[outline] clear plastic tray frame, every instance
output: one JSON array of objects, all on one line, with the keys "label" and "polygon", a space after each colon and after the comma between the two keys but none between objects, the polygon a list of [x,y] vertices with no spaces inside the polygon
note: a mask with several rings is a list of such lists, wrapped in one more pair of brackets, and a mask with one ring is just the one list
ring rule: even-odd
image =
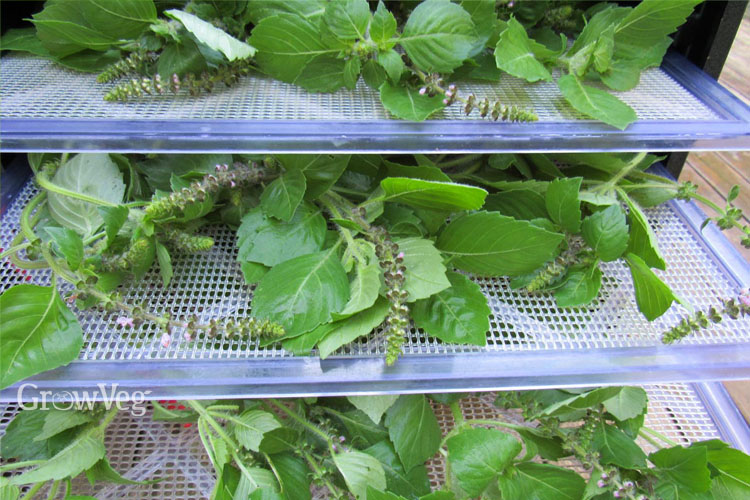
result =
[{"label": "clear plastic tray frame", "polygon": [[197,97],[188,94],[145,96],[127,103],[103,101],[103,97],[113,84],[97,84],[94,75],[77,73],[40,58],[12,54],[0,59],[0,118],[4,121],[0,135],[5,151],[43,151],[230,152],[441,152],[642,150],[663,151],[750,148],[750,109],[681,56],[670,53],[661,68],[652,68],[642,73],[640,84],[630,91],[614,93],[634,109],[639,119],[624,131],[586,118],[566,103],[554,82],[529,83],[505,74],[498,82],[459,82],[460,91],[534,110],[540,121],[527,124],[495,122],[463,114],[459,105],[450,106],[422,124],[394,119],[383,107],[376,92],[360,81],[355,89],[325,94],[308,92],[298,87],[258,75],[243,78],[234,88],[218,88],[213,94]]},{"label": "clear plastic tray frame", "polygon": [[[604,278],[600,296],[587,307],[559,308],[551,295],[531,295],[511,290],[506,279],[473,277],[488,298],[492,313],[486,347],[447,344],[413,327],[396,365],[385,367],[383,334],[379,329],[321,360],[314,350],[310,357],[295,356],[276,345],[261,348],[257,341],[197,338],[188,342],[180,331],[173,331],[170,345],[163,345],[157,326],[149,322],[129,329],[116,325],[117,315],[94,310],[76,311],[84,331],[84,345],[78,360],[64,367],[32,377],[23,397],[30,398],[42,390],[96,388],[99,383],[117,383],[124,389],[149,390],[148,398],[174,398],[280,396],[454,391],[676,381],[723,380],[750,377],[750,319],[727,320],[690,336],[677,345],[663,346],[660,335],[689,312],[676,304],[660,320],[648,322],[637,309],[632,281],[627,267],[618,262],[603,265]],[[217,226],[203,229],[217,241],[211,252],[190,256],[174,256],[172,284],[164,288],[156,271],[120,289],[125,299],[177,317],[197,315],[202,322],[219,317],[243,318],[251,314],[252,287],[245,286],[236,258],[235,237],[231,230]],[[658,274],[685,300],[697,310],[704,310],[728,297],[736,297],[741,287],[750,284],[749,267],[710,226],[699,236],[695,228],[703,221],[693,205],[679,202],[647,211],[668,269]],[[0,246],[6,248],[18,229],[19,212],[36,190],[30,183],[20,193],[0,223]],[[0,263],[0,291],[19,283],[48,284],[49,272],[18,271],[7,259]],[[17,385],[0,392],[3,401],[15,401]],[[710,240],[726,247],[708,247]]]},{"label": "clear plastic tray frame", "polygon": [[[107,430],[105,438],[108,458],[113,467],[128,479],[139,481],[159,478],[163,481],[147,485],[117,485],[102,483],[93,488],[83,477],[73,482],[73,489],[77,494],[94,495],[101,500],[133,498],[168,500],[208,498],[215,482],[213,470],[194,426],[152,420],[150,411],[142,417],[134,416],[126,409],[121,411]],[[645,386],[649,399],[649,409],[645,422],[646,426],[685,446],[697,441],[712,439],[723,439],[736,447],[731,434],[723,431],[723,411],[736,411],[729,401],[724,400],[729,406],[719,411],[706,403],[700,391],[709,388],[682,384]],[[493,405],[495,394],[485,392],[462,400],[462,410],[466,419],[500,420],[522,425],[533,425],[524,422],[517,411],[499,409]],[[438,454],[426,464],[433,488],[438,488],[444,483],[445,465],[443,457]],[[455,425],[450,409],[445,405],[432,403],[444,435]],[[19,410],[16,403],[0,407],[0,437],[4,434],[5,428]],[[572,467],[585,473],[579,464],[572,460],[560,461],[561,466]],[[647,453],[656,450],[650,443],[639,439],[639,443]],[[326,498],[325,491],[317,491],[316,500]],[[719,389],[720,397],[727,396]],[[42,498],[46,498],[45,492],[40,492]]]}]

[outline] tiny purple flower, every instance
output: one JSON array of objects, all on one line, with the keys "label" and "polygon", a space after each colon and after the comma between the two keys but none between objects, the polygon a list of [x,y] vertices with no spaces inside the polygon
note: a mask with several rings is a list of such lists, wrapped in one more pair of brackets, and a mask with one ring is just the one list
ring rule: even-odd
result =
[{"label": "tiny purple flower", "polygon": [[425,95],[427,92],[427,88],[425,87],[421,87],[419,90],[419,94],[421,95]]},{"label": "tiny purple flower", "polygon": [[342,443],[344,443],[346,440],[345,436],[340,436],[339,438],[339,442]]},{"label": "tiny purple flower", "polygon": [[134,327],[134,322],[133,318],[127,317],[118,317],[116,320],[117,325],[118,325],[122,327],[130,327],[130,328]]},{"label": "tiny purple flower", "polygon": [[597,486],[600,488],[605,488],[607,484],[605,481],[600,479],[597,483]]},{"label": "tiny purple flower", "polygon": [[399,252],[397,256],[397,258],[404,259],[405,257],[405,253],[403,252]]},{"label": "tiny purple flower", "polygon": [[449,99],[443,99],[443,104],[445,105],[449,105],[450,102]]},{"label": "tiny purple flower", "polygon": [[183,335],[183,339],[187,342],[192,342],[192,336],[187,332],[186,331]]},{"label": "tiny purple flower", "polygon": [[616,490],[613,494],[614,498],[622,498],[622,495],[619,490]]},{"label": "tiny purple flower", "polygon": [[746,306],[750,306],[750,289],[748,288],[744,288],[740,293],[739,299],[742,304]]},{"label": "tiny purple flower", "polygon": [[172,339],[170,335],[168,333],[164,333],[161,338],[160,342],[163,348],[168,348],[170,344]]},{"label": "tiny purple flower", "polygon": [[634,487],[634,483],[631,481],[625,481],[622,486],[629,489]]},{"label": "tiny purple flower", "polygon": [[230,181],[230,187],[233,188],[237,185],[236,184],[235,181],[231,180],[233,181]]}]

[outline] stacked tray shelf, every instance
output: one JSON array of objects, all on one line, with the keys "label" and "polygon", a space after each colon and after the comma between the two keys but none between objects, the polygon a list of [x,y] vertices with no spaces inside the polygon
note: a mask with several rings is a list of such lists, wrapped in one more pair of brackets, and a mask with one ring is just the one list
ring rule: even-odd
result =
[{"label": "stacked tray shelf", "polygon": [[[170,399],[429,392],[596,385],[750,378],[750,318],[729,320],[684,339],[679,345],[662,346],[660,335],[688,312],[677,305],[657,321],[649,323],[636,309],[632,281],[625,265],[610,263],[604,267],[604,282],[599,299],[585,308],[558,309],[552,297],[511,291],[506,280],[473,277],[487,296],[493,313],[485,347],[444,344],[414,328],[404,347],[404,354],[393,367],[385,367],[383,335],[378,330],[322,360],[314,350],[310,357],[294,356],[277,346],[260,347],[256,341],[198,339],[188,343],[177,330],[170,345],[162,346],[156,325],[145,323],[131,330],[116,326],[116,316],[94,311],[77,311],[84,332],[84,346],[78,360],[64,367],[29,378],[25,399],[45,390],[95,389],[99,383],[118,384],[122,389],[149,390],[149,399]],[[668,266],[662,278],[693,307],[705,310],[750,284],[750,270],[719,233],[709,227],[700,234],[701,215],[694,205],[677,202],[647,212]],[[165,289],[155,272],[121,290],[124,297],[135,303],[145,301],[156,311],[170,312],[175,317],[197,314],[202,322],[214,317],[241,317],[251,315],[252,288],[245,285],[236,259],[235,234],[222,226],[205,229],[217,242],[209,253],[175,258],[173,282]],[[36,190],[30,182],[21,192],[0,223],[0,246],[6,247],[18,229],[18,216]],[[6,260],[0,270],[0,290],[22,282],[49,283],[48,271],[19,272]],[[0,401],[15,401],[18,384],[0,392]]]},{"label": "stacked tray shelf", "polygon": [[111,86],[96,83],[95,76],[71,72],[39,58],[11,55],[0,60],[0,99],[1,137],[5,151],[260,152],[404,152],[577,151],[663,151],[724,149],[750,149],[750,112],[741,102],[681,56],[670,53],[661,67],[645,71],[637,88],[616,94],[636,110],[639,120],[623,131],[583,117],[566,103],[553,82],[528,83],[506,75],[497,83],[460,83],[461,91],[535,110],[540,121],[526,124],[496,122],[463,116],[459,106],[449,107],[427,122],[415,123],[391,119],[380,103],[377,94],[360,82],[354,90],[342,90],[332,94],[311,94],[297,87],[259,76],[245,77],[235,87],[197,98],[186,95],[147,96],[130,103],[107,103],[102,98]]},{"label": "stacked tray shelf", "polygon": [[[81,477],[73,483],[74,492],[93,495],[100,500],[130,498],[167,500],[209,498],[215,481],[210,462],[204,450],[195,427],[186,427],[182,424],[152,421],[150,411],[142,417],[133,416],[126,409],[119,414],[108,428],[105,438],[108,456],[113,467],[129,479],[138,481],[160,478],[164,480],[150,485],[101,485],[94,489]],[[645,422],[646,426],[683,445],[702,440],[721,439],[740,449],[748,450],[748,429],[737,417],[726,394],[718,384],[670,384],[645,386],[649,399],[649,410]],[[493,406],[494,394],[477,394],[461,401],[465,419],[498,419],[519,424],[524,424],[518,412],[501,410]],[[440,487],[444,482],[445,466],[439,454],[428,463],[428,471],[433,487]],[[453,419],[448,406],[433,403],[436,415],[444,434],[453,427]],[[0,438],[13,417],[19,410],[17,405],[0,406]],[[646,452],[655,451],[648,442],[639,441]],[[581,469],[579,465],[570,460],[560,464]],[[319,491],[315,499],[325,498],[324,491]]]}]

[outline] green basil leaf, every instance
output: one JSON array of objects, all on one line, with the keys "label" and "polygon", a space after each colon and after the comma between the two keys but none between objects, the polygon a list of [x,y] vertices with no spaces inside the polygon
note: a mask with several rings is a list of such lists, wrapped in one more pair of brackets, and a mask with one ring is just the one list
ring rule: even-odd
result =
[{"label": "green basil leaf", "polygon": [[168,286],[173,275],[173,270],[171,262],[171,258],[168,249],[162,244],[156,241],[156,254],[159,265],[160,274],[164,287]]},{"label": "green basil leaf", "polygon": [[[297,355],[309,355],[312,348],[316,346],[318,342],[336,327],[336,323],[327,323],[319,326],[308,332],[299,334],[292,335],[287,332],[281,345],[284,349]],[[277,338],[274,342],[278,340]]]},{"label": "green basil leaf", "polygon": [[453,492],[441,490],[435,491],[429,494],[420,497],[420,500],[455,500],[455,496]]},{"label": "green basil leaf", "polygon": [[[125,190],[122,173],[108,155],[104,153],[88,153],[77,155],[62,165],[52,179],[52,183],[60,187],[96,198],[108,203],[116,204],[122,201]],[[73,230],[84,236],[91,236],[102,225],[103,221],[96,204],[83,201],[53,192],[48,192],[48,203],[51,216],[63,226]]]},{"label": "green basil leaf", "polygon": [[593,300],[598,296],[601,285],[602,277],[602,273],[596,264],[587,269],[575,269],[568,272],[563,282],[555,291],[555,296],[556,302],[559,307],[573,307],[587,304]]},{"label": "green basil leaf", "polygon": [[371,39],[381,47],[388,48],[388,43],[396,33],[397,25],[396,19],[388,10],[382,0],[380,0],[371,21],[369,34]]},{"label": "green basil leaf", "polygon": [[582,235],[587,244],[592,248],[603,261],[613,261],[620,257],[624,252],[628,245],[629,236],[625,213],[619,204],[613,204],[603,210],[596,212],[583,220],[581,230]]},{"label": "green basil leaf", "polygon": [[255,48],[235,38],[218,28],[194,15],[176,9],[164,10],[164,14],[178,21],[203,44],[223,54],[230,62],[239,59],[246,59],[254,56],[256,52]]},{"label": "green basil leaf", "polygon": [[437,95],[432,97],[420,94],[418,90],[400,85],[395,85],[385,80],[379,88],[381,102],[388,112],[401,119],[420,122],[424,120],[436,112],[444,108],[443,98]]},{"label": "green basil leaf", "polygon": [[6,290],[0,297],[0,343],[3,347],[0,353],[0,388],[4,388],[16,382],[32,375],[65,365],[76,359],[83,345],[82,330],[77,319],[64,303],[54,288],[34,285],[22,284]]},{"label": "green basil leaf", "polygon": [[181,177],[187,174],[207,174],[215,172],[216,165],[232,164],[232,156],[227,154],[185,154],[183,155],[158,155],[154,158],[145,161],[139,164],[139,169],[145,173],[147,182],[152,189],[166,191],[171,189],[171,180],[173,176]]},{"label": "green basil leaf", "polygon": [[629,208],[630,235],[626,252],[636,255],[645,262],[648,266],[662,270],[666,270],[666,265],[660,252],[657,243],[657,238],[651,227],[645,214],[637,204],[628,197],[625,200]]},{"label": "green basil leaf", "polygon": [[372,306],[378,298],[381,283],[380,280],[381,272],[372,246],[368,245],[370,255],[367,262],[357,261],[356,268],[354,276],[349,285],[350,293],[350,298],[343,310],[339,313],[332,314],[332,318],[337,321],[351,316]]},{"label": "green basil leaf", "polygon": [[370,418],[363,412],[359,410],[353,410],[342,413],[334,410],[328,410],[342,423],[346,430],[346,437],[350,443],[366,446],[369,446],[387,439],[388,435],[386,429],[379,424],[374,424]]},{"label": "green basil leaf", "polygon": [[630,9],[611,4],[605,6],[590,18],[568,52],[571,56],[580,50],[585,46],[596,42],[602,33],[611,25],[616,25],[629,14]]},{"label": "green basil leaf", "polygon": [[[401,495],[408,498],[414,498],[429,493],[431,490],[430,482],[425,465],[417,465],[406,473],[392,445],[386,438],[364,450],[364,452],[377,458],[383,467],[386,476],[387,488],[390,494]],[[370,493],[368,490],[368,500],[370,500]]]},{"label": "green basil leaf", "polygon": [[268,456],[268,461],[276,475],[280,485],[280,491],[282,498],[291,499],[307,500],[311,499],[310,487],[309,470],[307,464],[299,458],[287,452]]},{"label": "green basil leaf", "polygon": [[251,285],[258,283],[262,278],[266,274],[270,268],[261,264],[256,263],[254,262],[246,261],[241,263],[241,270],[246,284]]},{"label": "green basil leaf", "polygon": [[574,413],[599,404],[617,395],[623,389],[620,387],[605,387],[589,391],[579,395],[575,395],[555,402],[545,408],[541,411],[540,415],[545,416],[555,416],[564,418],[566,414]]},{"label": "green basil leaf", "polygon": [[[640,3],[633,9],[620,21],[615,30],[615,53],[618,58],[638,60],[643,60],[643,53],[658,47],[658,52],[652,55],[651,60],[659,63],[671,41],[667,36],[676,30],[686,19],[701,0],[669,0],[665,1],[657,0],[647,0]],[[647,63],[642,66],[644,67],[652,64]]]},{"label": "green basil leaf", "polygon": [[140,485],[153,484],[161,481],[160,479],[143,481],[138,481],[127,479],[112,467],[108,459],[104,457],[84,472],[89,482],[93,486],[98,481],[109,482],[109,483],[133,485]]},{"label": "green basil leaf", "polygon": [[274,454],[292,450],[298,449],[299,432],[293,429],[285,427],[279,428],[270,430],[265,432],[259,446],[259,452],[267,454]]},{"label": "green basil leaf", "polygon": [[661,475],[683,488],[696,492],[704,492],[709,490],[711,486],[710,472],[708,466],[707,449],[703,447],[684,448],[680,446],[662,449],[649,455],[648,459],[654,464]]},{"label": "green basil leaf", "polygon": [[103,218],[107,240],[107,248],[112,245],[118,233],[128,219],[129,209],[123,205],[119,205],[115,207],[98,207],[99,215]]},{"label": "green basil leaf", "polygon": [[583,84],[576,75],[564,75],[558,79],[558,86],[566,100],[577,110],[586,115],[623,130],[630,124],[637,120],[637,116],[634,110],[625,103],[616,97],[603,90]]},{"label": "green basil leaf", "polygon": [[486,190],[473,186],[447,182],[441,182],[399,177],[387,177],[380,182],[388,201],[406,204],[418,208],[451,212],[462,210],[473,210],[481,208],[487,194]]},{"label": "green basil leaf", "polygon": [[377,302],[371,307],[348,318],[335,323],[335,328],[331,331],[321,340],[318,343],[319,352],[321,359],[325,359],[332,353],[340,347],[351,342],[361,336],[369,334],[372,330],[383,322],[387,315],[389,307],[388,301],[380,297]]},{"label": "green basil leaf", "polygon": [[324,16],[325,23],[333,34],[338,38],[342,40],[354,40],[358,39],[362,40],[366,39],[367,28],[370,21],[370,11],[369,6],[366,0],[339,0],[341,1],[332,2],[327,5]]},{"label": "green basil leaf", "polygon": [[44,425],[41,431],[32,439],[35,441],[44,441],[66,430],[79,426],[79,425],[92,422],[94,419],[91,414],[85,413],[79,411],[61,410],[54,408],[43,411],[44,419]]},{"label": "green basil leaf", "polygon": [[408,302],[426,298],[451,286],[451,284],[446,275],[446,270],[440,253],[435,247],[432,241],[415,237],[409,237],[395,240],[399,248],[399,252],[403,252],[403,264],[407,269],[403,289],[408,292]]},{"label": "green basil leaf", "polygon": [[[362,76],[366,84],[372,89],[379,90],[386,80],[386,74],[385,70],[376,60],[372,59],[366,61],[362,67]],[[381,95],[381,101],[383,100],[382,93]]]},{"label": "green basil leaf", "polygon": [[255,58],[264,72],[277,79],[291,84],[313,58],[322,54],[336,54],[338,49],[329,48],[323,43],[320,31],[315,21],[294,14],[282,13],[278,14],[263,18],[252,31],[249,43],[258,50]]},{"label": "green basil leaf", "polygon": [[[445,227],[439,235],[436,244],[437,248],[449,257],[453,257],[452,264],[461,269],[481,275],[490,276],[516,276],[533,271],[556,256],[559,244],[565,239],[562,234],[550,232],[535,226],[525,221],[519,221],[495,212],[476,212],[458,217]],[[496,236],[503,235],[502,239]]]},{"label": "green basil leaf", "polygon": [[410,165],[403,165],[390,161],[385,161],[388,177],[401,177],[428,180],[429,181],[434,181],[451,182],[450,177],[444,173],[438,167],[426,165],[420,165],[416,166]]},{"label": "green basil leaf", "polygon": [[743,500],[747,498],[750,493],[750,489],[746,482],[740,482],[724,475],[720,475],[712,479],[712,486],[710,492],[712,499],[733,500]]},{"label": "green basil leaf", "polygon": [[614,426],[602,423],[596,427],[593,437],[593,448],[601,454],[601,463],[606,464],[610,464],[629,469],[641,468],[646,466],[646,456],[638,444],[621,430]]},{"label": "green basil leaf", "polygon": [[314,20],[322,16],[325,12],[326,2],[323,0],[265,0],[257,2],[247,2],[246,13],[251,21],[256,25],[264,18],[283,13],[289,13],[298,15],[305,18]]},{"label": "green basil leaf", "polygon": [[610,27],[603,31],[599,39],[597,40],[594,51],[592,55],[594,67],[600,74],[611,68],[614,46],[614,25],[610,25]]},{"label": "green basil leaf", "polygon": [[[39,39],[36,35],[36,30],[33,28],[24,28],[22,29],[9,29],[0,39],[0,46],[3,51],[6,50],[26,52],[47,58],[51,58],[49,51],[44,47]],[[395,28],[395,19],[394,26]]]},{"label": "green basil leaf", "polygon": [[411,13],[405,25],[399,42],[415,65],[424,71],[431,72],[449,72],[461,65],[471,52],[476,41],[477,37],[474,25],[470,15],[459,5],[442,0],[426,0],[418,5]]},{"label": "green basil leaf", "polygon": [[306,204],[299,207],[288,222],[282,222],[264,215],[261,207],[253,209],[244,217],[237,232],[238,258],[240,262],[250,261],[262,264],[266,266],[274,266],[288,260],[321,250],[325,241],[326,225],[325,220],[318,209],[311,205]]},{"label": "green basil leaf", "polygon": [[[534,428],[521,427],[514,430],[521,436],[525,443],[527,450],[527,456],[532,456],[537,454],[542,458],[549,460],[556,460],[570,455],[570,452],[565,451],[562,440],[557,437],[550,438],[541,431]],[[531,447],[533,452],[529,451]]]},{"label": "green basil leaf", "polygon": [[494,53],[497,67],[514,76],[525,79],[530,82],[535,82],[540,80],[551,81],[552,76],[545,66],[536,57],[534,51],[534,45],[540,45],[529,38],[524,27],[512,17],[507,23],[507,27],[500,35]]},{"label": "green basil leaf", "polygon": [[570,233],[576,233],[580,230],[581,222],[581,215],[579,194],[582,178],[577,176],[576,178],[559,178],[552,181],[549,185],[546,193],[545,202],[547,210],[551,219]]},{"label": "green basil leaf", "polygon": [[532,190],[526,189],[517,189],[519,190],[506,191],[495,193],[488,195],[485,201],[484,208],[489,211],[498,212],[504,215],[512,217],[519,220],[530,220],[540,218],[547,218],[548,216],[544,197],[540,194]]},{"label": "green basil leaf", "polygon": [[433,456],[438,450],[441,439],[441,431],[429,401],[424,395],[417,394],[415,395],[402,395],[386,413],[385,425],[388,429],[390,438],[406,471],[421,464]]},{"label": "green basil leaf", "polygon": [[[16,500],[20,498],[20,490],[17,486],[7,483],[3,481],[0,481],[0,500]],[[69,498],[73,497],[66,497],[66,500]]]},{"label": "green basil leaf", "polygon": [[455,476],[460,487],[472,497],[478,497],[503,471],[521,451],[522,447],[520,442],[511,435],[495,429],[475,428],[469,428],[458,433],[447,441],[448,459],[451,469],[451,474]]},{"label": "green basil leaf", "polygon": [[368,486],[378,490],[385,490],[387,486],[385,474],[382,466],[376,458],[362,452],[353,450],[333,455],[333,461],[339,471],[343,477],[348,488],[357,499],[365,499]]},{"label": "green basil leaf", "polygon": [[344,86],[349,89],[354,89],[359,78],[360,72],[361,72],[362,64],[359,58],[351,58],[346,61],[343,73],[343,78]]},{"label": "green basil leaf", "polygon": [[329,54],[324,54],[316,57],[307,63],[304,68],[294,81],[294,83],[310,91],[317,92],[332,92],[346,85],[345,73],[346,61]]},{"label": "green basil leaf", "polygon": [[311,330],[320,324],[330,322],[332,312],[341,312],[349,297],[349,283],[345,272],[336,254],[336,248],[320,252],[296,257],[274,266],[260,281],[256,289],[252,302],[254,314],[260,318],[265,318],[279,323],[290,333],[303,333]]},{"label": "green basil leaf", "polygon": [[517,465],[513,477],[500,476],[498,483],[503,498],[508,498],[548,500],[581,500],[585,487],[585,480],[574,471],[551,465],[526,462]]},{"label": "green basil leaf", "polygon": [[42,410],[29,410],[21,410],[7,426],[4,435],[0,441],[0,455],[4,460],[17,459],[21,461],[43,459],[47,459],[51,457],[46,441],[36,441],[36,436],[42,433],[46,419],[46,412]]},{"label": "green basil leaf", "polygon": [[198,45],[189,38],[185,37],[178,43],[172,43],[167,45],[159,55],[157,69],[159,75],[166,79],[174,74],[183,75],[190,73],[199,74],[208,68],[206,59],[199,49]]},{"label": "green basil leaf", "polygon": [[45,230],[50,236],[55,245],[55,251],[64,257],[71,271],[75,271],[79,268],[84,256],[83,241],[78,233],[70,229],[53,227],[46,227]]},{"label": "green basil leaf", "polygon": [[417,301],[412,308],[411,315],[416,325],[430,335],[434,336],[446,342],[478,345],[482,346],[486,345],[486,336],[490,326],[489,319],[491,312],[486,298],[477,284],[473,282],[463,275],[450,271],[446,275],[452,286],[426,299]]},{"label": "green basil leaf", "polygon": [[298,170],[291,170],[276,179],[269,185],[265,188],[260,198],[261,206],[265,214],[286,221],[291,219],[302,200],[306,189],[306,180],[304,174]]},{"label": "green basil leaf", "polygon": [[395,402],[399,396],[397,395],[382,395],[378,396],[347,396],[348,401],[358,409],[365,413],[375,424],[379,424],[382,418],[382,416]]},{"label": "green basil leaf", "polygon": [[398,54],[395,50],[391,49],[379,53],[377,61],[385,70],[392,82],[398,83],[402,74],[406,71],[406,67],[400,54]]},{"label": "green basil leaf", "polygon": [[350,159],[350,155],[339,155],[320,154],[316,155],[276,155],[276,158],[283,164],[287,171],[294,170],[299,170],[305,175],[307,187],[305,198],[309,200],[314,200],[327,191],[339,178],[347,167]]},{"label": "green basil leaf", "polygon": [[[495,24],[497,20],[497,15],[495,11],[495,4],[493,0],[462,0],[459,5],[470,15],[475,27],[477,38],[468,56],[471,57],[478,55],[483,51],[488,41],[495,32]],[[492,66],[496,69],[494,61],[492,61]]]},{"label": "green basil leaf", "polygon": [[677,298],[671,288],[658,277],[641,258],[634,254],[629,253],[624,257],[630,269],[635,289],[636,301],[640,310],[648,320],[652,321],[664,314],[670,307]]},{"label": "green basil leaf", "polygon": [[106,450],[102,438],[94,434],[95,427],[80,433],[71,443],[46,462],[38,467],[11,478],[10,483],[18,485],[41,482],[51,480],[59,480],[75,476],[95,465],[100,459],[104,458]]},{"label": "green basil leaf", "polygon": [[623,387],[617,394],[611,398],[604,401],[603,404],[607,412],[620,421],[631,419],[643,415],[647,409],[648,397],[646,391],[640,387]]},{"label": "green basil leaf", "polygon": [[270,431],[282,427],[276,418],[268,412],[256,410],[247,410],[232,421],[234,433],[238,443],[247,449],[257,452],[265,434]]}]

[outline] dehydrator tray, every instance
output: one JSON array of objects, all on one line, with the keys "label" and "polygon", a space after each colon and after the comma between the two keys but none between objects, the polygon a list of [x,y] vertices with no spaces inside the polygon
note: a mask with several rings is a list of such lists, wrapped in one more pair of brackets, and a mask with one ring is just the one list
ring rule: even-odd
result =
[{"label": "dehydrator tray", "polygon": [[[117,314],[108,315],[94,310],[76,312],[84,331],[84,346],[78,359],[67,366],[37,375],[0,392],[0,401],[14,401],[20,383],[27,383],[23,398],[29,400],[44,390],[96,389],[99,384],[116,384],[124,390],[145,390],[149,399],[173,399],[468,391],[615,384],[633,384],[750,378],[750,317],[726,321],[694,334],[675,345],[662,345],[660,335],[688,312],[677,304],[656,322],[648,322],[637,310],[629,270],[619,263],[606,263],[601,296],[587,308],[557,308],[552,297],[511,291],[505,279],[474,278],[488,297],[493,316],[485,347],[446,344],[413,328],[401,358],[392,367],[385,366],[383,337],[378,331],[343,348],[322,361],[315,352],[309,357],[294,356],[276,345],[262,348],[254,341],[198,339],[188,343],[177,330],[169,346],[162,345],[156,326],[146,323],[131,329],[116,325]],[[711,224],[699,233],[704,216],[692,203],[673,202],[647,212],[668,266],[662,277],[687,302],[703,310],[727,297],[736,297],[741,288],[750,285],[750,267]],[[204,229],[217,241],[211,252],[174,259],[174,276],[169,288],[164,288],[156,272],[120,290],[124,298],[176,316],[197,314],[202,322],[214,317],[240,317],[250,315],[252,289],[245,285],[235,255],[235,234],[223,226]],[[19,213],[37,189],[28,182],[0,221],[0,246],[6,248],[18,229]],[[0,263],[0,291],[19,283],[48,284],[48,271],[19,271],[7,259]]]},{"label": "dehydrator tray", "polygon": [[[209,498],[215,479],[209,459],[205,453],[195,426],[187,427],[183,424],[153,421],[150,412],[138,418],[124,409],[108,427],[105,439],[108,457],[113,467],[127,478],[136,481],[160,478],[161,482],[145,485],[122,485],[102,484],[93,489],[82,477],[73,482],[73,490],[79,494],[95,495],[100,500],[133,498],[168,500]],[[650,399],[645,425],[683,446],[697,441],[721,439],[746,452],[750,443],[750,433],[745,422],[737,418],[737,409],[720,384],[669,384],[644,386]],[[524,424],[518,412],[499,409],[493,405],[494,393],[476,395],[462,400],[462,410],[466,419],[498,419],[518,424]],[[444,482],[445,464],[439,454],[428,463],[428,472],[433,488],[439,488]],[[447,433],[454,425],[452,414],[446,405],[432,403],[443,433]],[[19,409],[18,404],[0,405],[0,436]],[[647,453],[656,450],[647,442],[639,439],[639,443]],[[581,468],[571,461],[563,461],[561,465]]]},{"label": "dehydrator tray", "polygon": [[217,90],[214,94],[195,98],[184,93],[179,95],[149,96],[127,103],[104,102],[103,97],[111,85],[96,84],[95,76],[64,69],[44,59],[12,54],[0,59],[0,137],[5,151],[216,152],[392,152],[440,152],[651,151],[750,149],[750,108],[679,54],[668,54],[661,67],[644,71],[639,85],[630,91],[614,93],[635,110],[639,120],[623,131],[582,116],[565,102],[554,82],[528,83],[505,74],[498,83],[460,82],[461,90],[535,110],[540,120],[534,123],[506,123],[465,117],[458,106],[451,106],[421,124],[393,119],[380,103],[377,93],[360,81],[354,90],[343,90],[330,94],[310,93],[298,87],[260,76],[245,77],[234,88]]}]

